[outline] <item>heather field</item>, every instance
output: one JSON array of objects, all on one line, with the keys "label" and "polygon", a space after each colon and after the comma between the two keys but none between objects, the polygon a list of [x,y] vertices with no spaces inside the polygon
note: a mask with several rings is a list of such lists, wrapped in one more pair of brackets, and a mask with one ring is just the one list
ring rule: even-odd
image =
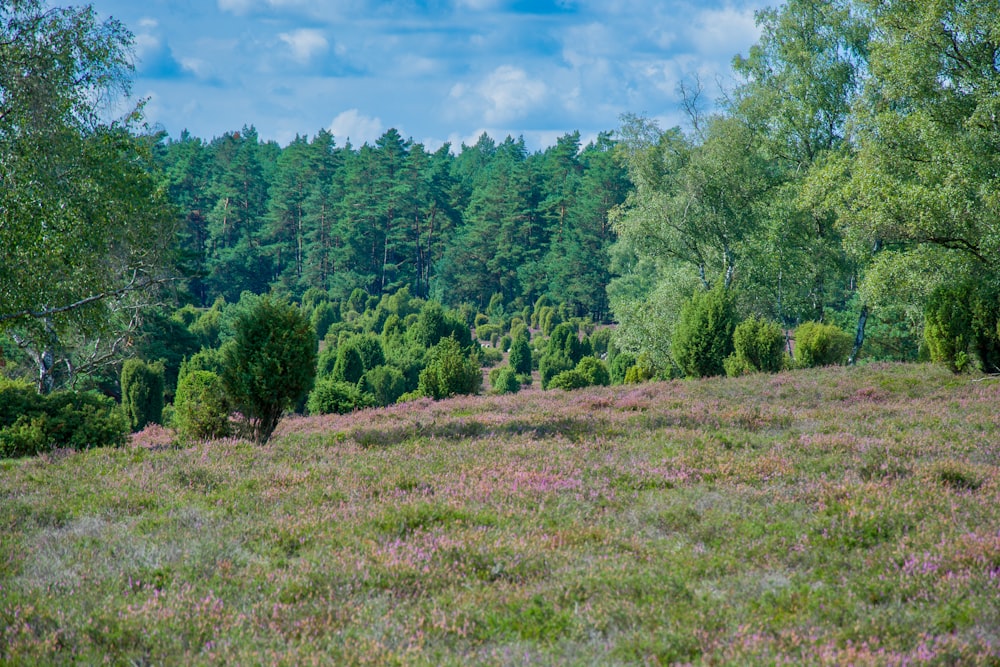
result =
[{"label": "heather field", "polygon": [[417,402],[348,416],[286,420],[265,448],[235,441],[175,445],[162,433],[144,432],[129,447],[0,462],[0,664],[59,664],[491,664],[762,664],[1000,664],[1000,380],[960,376],[930,365],[875,365],[732,379],[692,381]]}]

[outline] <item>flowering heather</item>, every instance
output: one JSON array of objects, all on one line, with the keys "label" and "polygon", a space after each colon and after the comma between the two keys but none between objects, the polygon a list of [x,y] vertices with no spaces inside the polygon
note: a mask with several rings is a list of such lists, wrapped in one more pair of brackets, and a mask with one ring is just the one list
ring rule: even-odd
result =
[{"label": "flowering heather", "polygon": [[952,374],[931,365],[879,365],[693,381],[417,401],[349,415],[286,419],[263,448],[235,439],[179,445],[161,428],[137,434],[128,448],[53,453],[33,459],[0,462],[0,664],[468,664],[997,665],[1000,652],[1000,381]]}]

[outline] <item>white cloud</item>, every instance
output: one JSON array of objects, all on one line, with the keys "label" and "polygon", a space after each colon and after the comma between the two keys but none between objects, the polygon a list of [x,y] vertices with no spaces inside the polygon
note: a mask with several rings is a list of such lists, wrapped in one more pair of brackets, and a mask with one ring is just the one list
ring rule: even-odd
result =
[{"label": "white cloud", "polygon": [[450,97],[464,107],[467,112],[481,114],[484,121],[489,124],[503,123],[522,118],[542,103],[547,95],[548,89],[544,82],[530,78],[524,70],[508,65],[504,65],[497,68],[478,84],[471,88],[464,84],[457,84],[451,89]]},{"label": "white cloud", "polygon": [[295,60],[303,64],[307,63],[315,56],[328,50],[329,42],[320,30],[312,29],[299,29],[291,32],[278,34],[279,39],[289,46]]},{"label": "white cloud", "polygon": [[367,142],[372,143],[383,134],[383,124],[379,118],[362,115],[357,108],[342,112],[335,117],[329,127],[329,131],[338,139],[338,143],[343,143],[349,138],[353,144],[361,144]]},{"label": "white cloud", "polygon": [[141,19],[138,24],[141,28],[146,29],[154,29],[158,27],[159,23],[156,19],[146,17]]},{"label": "white cloud", "polygon": [[693,44],[701,54],[711,56],[731,56],[738,52],[743,52],[759,38],[760,33],[755,21],[753,8],[738,10],[730,7],[718,10],[706,10],[696,17],[693,30],[690,36]]}]

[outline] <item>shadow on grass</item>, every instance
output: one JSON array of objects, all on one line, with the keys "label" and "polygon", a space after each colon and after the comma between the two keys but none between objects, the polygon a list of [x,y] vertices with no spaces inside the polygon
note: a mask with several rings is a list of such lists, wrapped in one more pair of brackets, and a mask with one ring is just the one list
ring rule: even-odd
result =
[{"label": "shadow on grass", "polygon": [[612,436],[621,434],[606,419],[560,417],[540,422],[519,420],[497,424],[471,420],[463,420],[426,424],[417,423],[385,428],[359,427],[352,430],[349,435],[362,448],[389,447],[419,438],[457,440],[496,436],[505,437],[521,436],[535,440],[562,437],[574,443],[598,436]]}]

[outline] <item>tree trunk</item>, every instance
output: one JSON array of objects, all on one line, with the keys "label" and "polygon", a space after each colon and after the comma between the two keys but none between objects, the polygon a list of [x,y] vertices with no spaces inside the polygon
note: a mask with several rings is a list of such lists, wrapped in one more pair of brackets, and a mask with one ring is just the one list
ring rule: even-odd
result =
[{"label": "tree trunk", "polygon": [[854,344],[851,355],[848,360],[848,365],[854,366],[864,342],[865,328],[869,313],[868,305],[863,305],[861,311],[858,322]]}]

